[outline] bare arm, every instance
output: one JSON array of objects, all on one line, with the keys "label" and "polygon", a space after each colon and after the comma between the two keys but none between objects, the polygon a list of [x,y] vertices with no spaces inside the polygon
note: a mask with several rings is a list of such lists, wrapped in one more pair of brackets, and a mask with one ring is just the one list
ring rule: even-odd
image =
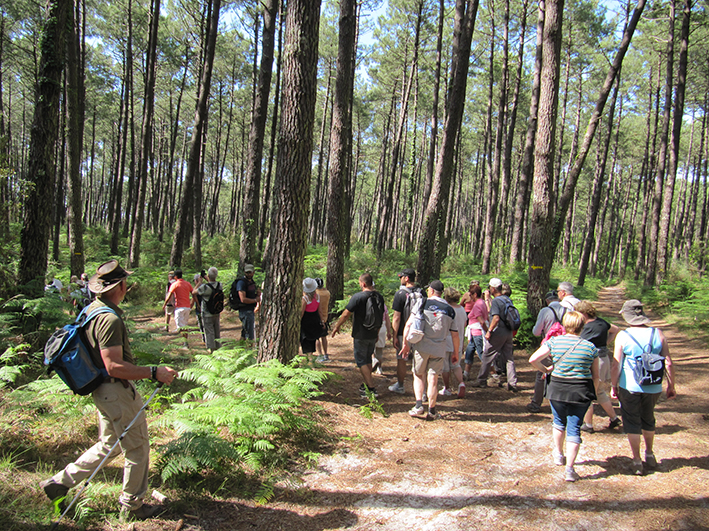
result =
[{"label": "bare arm", "polygon": [[398,330],[400,325],[402,313],[395,310],[393,316],[392,320],[393,336],[393,343],[394,347],[398,350],[401,346],[399,345],[398,334]]},{"label": "bare arm", "polygon": [[610,327],[608,332],[607,341],[608,344],[612,343],[616,336],[620,330],[619,327],[613,324],[610,324]]},{"label": "bare arm", "polygon": [[450,331],[453,344],[453,353],[451,357],[451,362],[455,364],[458,360],[459,344],[460,340],[459,335],[457,331]]},{"label": "bare arm", "polygon": [[[100,353],[107,371],[110,377],[129,380],[151,379],[151,368],[147,366],[138,366],[123,360],[123,347],[117,346],[102,348]],[[157,368],[156,379],[160,382],[170,384],[179,375],[176,371],[170,367],[160,366]]]},{"label": "bare arm", "polygon": [[490,325],[486,332],[486,339],[490,340],[490,334],[492,330],[495,330],[500,320],[500,319],[499,315],[494,315],[491,320]]},{"label": "bare arm", "polygon": [[665,361],[667,377],[667,386],[666,395],[668,399],[676,398],[674,366],[669,351],[669,347],[665,338],[661,331],[659,329],[658,332],[662,341],[662,349],[661,354],[665,357]]},{"label": "bare arm", "polygon": [[546,366],[540,361],[550,356],[551,351],[546,343],[541,345],[539,349],[530,356],[529,361],[540,373],[549,374],[553,371],[554,365]]},{"label": "bare arm", "polygon": [[339,331],[340,328],[344,321],[348,319],[351,313],[349,310],[345,309],[333,328],[332,335],[330,336],[334,338]]}]

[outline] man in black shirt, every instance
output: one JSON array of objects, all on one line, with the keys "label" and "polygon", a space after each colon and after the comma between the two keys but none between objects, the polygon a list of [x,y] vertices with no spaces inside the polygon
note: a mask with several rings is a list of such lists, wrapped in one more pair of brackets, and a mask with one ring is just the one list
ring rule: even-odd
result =
[{"label": "man in black shirt", "polygon": [[352,296],[345,309],[333,328],[332,338],[338,333],[343,323],[352,315],[353,317],[352,332],[355,362],[361,372],[364,382],[360,388],[361,397],[366,397],[365,384],[372,393],[377,396],[372,377],[372,359],[379,332],[379,327],[371,328],[365,327],[365,321],[368,299],[374,296],[377,300],[376,307],[382,309],[377,322],[381,323],[383,318],[384,298],[374,288],[372,276],[365,272],[359,279],[359,284],[362,291]]}]

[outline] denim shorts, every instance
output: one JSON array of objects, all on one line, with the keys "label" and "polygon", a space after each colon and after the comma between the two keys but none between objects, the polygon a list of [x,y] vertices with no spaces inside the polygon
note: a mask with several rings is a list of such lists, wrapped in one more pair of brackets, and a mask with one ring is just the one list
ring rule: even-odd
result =
[{"label": "denim shorts", "polygon": [[553,419],[552,424],[555,429],[566,432],[567,441],[574,443],[581,443],[580,428],[585,414],[591,402],[584,404],[575,404],[553,400],[549,400],[553,415]]}]

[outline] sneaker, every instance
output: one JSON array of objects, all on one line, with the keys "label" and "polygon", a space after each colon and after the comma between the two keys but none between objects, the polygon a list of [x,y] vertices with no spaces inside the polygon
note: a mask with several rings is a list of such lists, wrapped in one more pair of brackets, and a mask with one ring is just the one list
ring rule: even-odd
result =
[{"label": "sneaker", "polygon": [[621,425],[621,421],[620,417],[616,417],[615,419],[611,420],[609,424],[608,429],[614,429]]},{"label": "sneaker", "polygon": [[374,374],[380,375],[384,374],[382,372],[381,364],[379,364],[374,371]]},{"label": "sneaker", "polygon": [[642,461],[638,462],[633,462],[631,466],[631,471],[633,475],[642,476],[644,472],[643,465]]},{"label": "sneaker", "polygon": [[415,417],[421,416],[424,412],[425,411],[423,406],[414,406],[408,412],[410,416]]},{"label": "sneaker", "polygon": [[[361,384],[360,389],[359,387],[360,397],[363,398],[368,398],[367,393],[364,384]],[[378,394],[375,387],[369,387],[368,390],[370,391],[374,398],[378,398]]]},{"label": "sneaker", "polygon": [[527,410],[532,413],[540,413],[541,411],[541,407],[533,402],[530,402],[526,407]]},{"label": "sneaker", "polygon": [[594,433],[594,427],[584,423],[580,428],[581,431],[592,434],[593,433]]},{"label": "sneaker", "polygon": [[553,456],[554,464],[557,466],[564,466],[566,463],[566,456],[555,451],[553,452]]},{"label": "sneaker", "polygon": [[46,495],[51,501],[55,501],[66,496],[69,490],[69,488],[61,484],[56,482],[51,478],[38,483],[39,485],[44,491]]},{"label": "sneaker", "polygon": [[322,364],[330,361],[329,356],[325,355],[321,355],[317,357],[315,361]]},{"label": "sneaker", "polygon": [[649,453],[651,454],[645,453],[645,465],[650,469],[655,469],[657,466],[657,461],[654,455],[655,454]]},{"label": "sneaker", "polygon": [[121,509],[120,519],[124,523],[136,520],[145,520],[157,516],[165,511],[164,507],[160,505],[156,505],[142,504],[138,509],[130,510],[125,507]]},{"label": "sneaker", "polygon": [[440,390],[438,394],[441,396],[452,396],[452,392],[447,388],[445,386],[444,388]]},{"label": "sneaker", "polygon": [[458,398],[461,399],[465,397],[466,391],[466,387],[464,383],[461,383],[458,388]]},{"label": "sneaker", "polygon": [[565,481],[570,482],[574,482],[578,480],[579,476],[576,472],[573,467],[567,467],[565,471]]},{"label": "sneaker", "polygon": [[520,390],[518,388],[516,385],[508,384],[507,386],[507,390],[511,392],[516,393]]},{"label": "sneaker", "polygon": [[426,420],[429,421],[433,421],[438,420],[442,418],[442,416],[440,413],[436,412],[437,413],[432,413],[429,411],[426,415]]},{"label": "sneaker", "polygon": [[405,392],[404,386],[399,384],[398,381],[392,385],[388,387],[389,391],[394,392],[392,393],[402,394],[402,396]]},{"label": "sneaker", "polygon": [[470,384],[471,387],[480,388],[487,388],[488,386],[487,381],[485,380],[480,380],[478,379],[476,380]]}]

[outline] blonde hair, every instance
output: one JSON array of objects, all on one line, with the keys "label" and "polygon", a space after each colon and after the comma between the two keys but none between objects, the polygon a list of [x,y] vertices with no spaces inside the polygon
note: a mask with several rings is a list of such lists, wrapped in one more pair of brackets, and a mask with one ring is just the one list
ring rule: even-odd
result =
[{"label": "blonde hair", "polygon": [[448,287],[450,288],[445,288],[444,293],[444,299],[449,303],[458,304],[460,300],[461,296],[460,292],[457,289]]},{"label": "blonde hair", "polygon": [[590,301],[586,300],[582,300],[577,303],[574,307],[576,311],[581,313],[591,319],[595,319],[597,317],[597,313],[595,308]]},{"label": "blonde hair", "polygon": [[562,323],[568,334],[579,335],[583,329],[585,324],[585,318],[580,312],[576,311],[570,311],[563,316]]}]

